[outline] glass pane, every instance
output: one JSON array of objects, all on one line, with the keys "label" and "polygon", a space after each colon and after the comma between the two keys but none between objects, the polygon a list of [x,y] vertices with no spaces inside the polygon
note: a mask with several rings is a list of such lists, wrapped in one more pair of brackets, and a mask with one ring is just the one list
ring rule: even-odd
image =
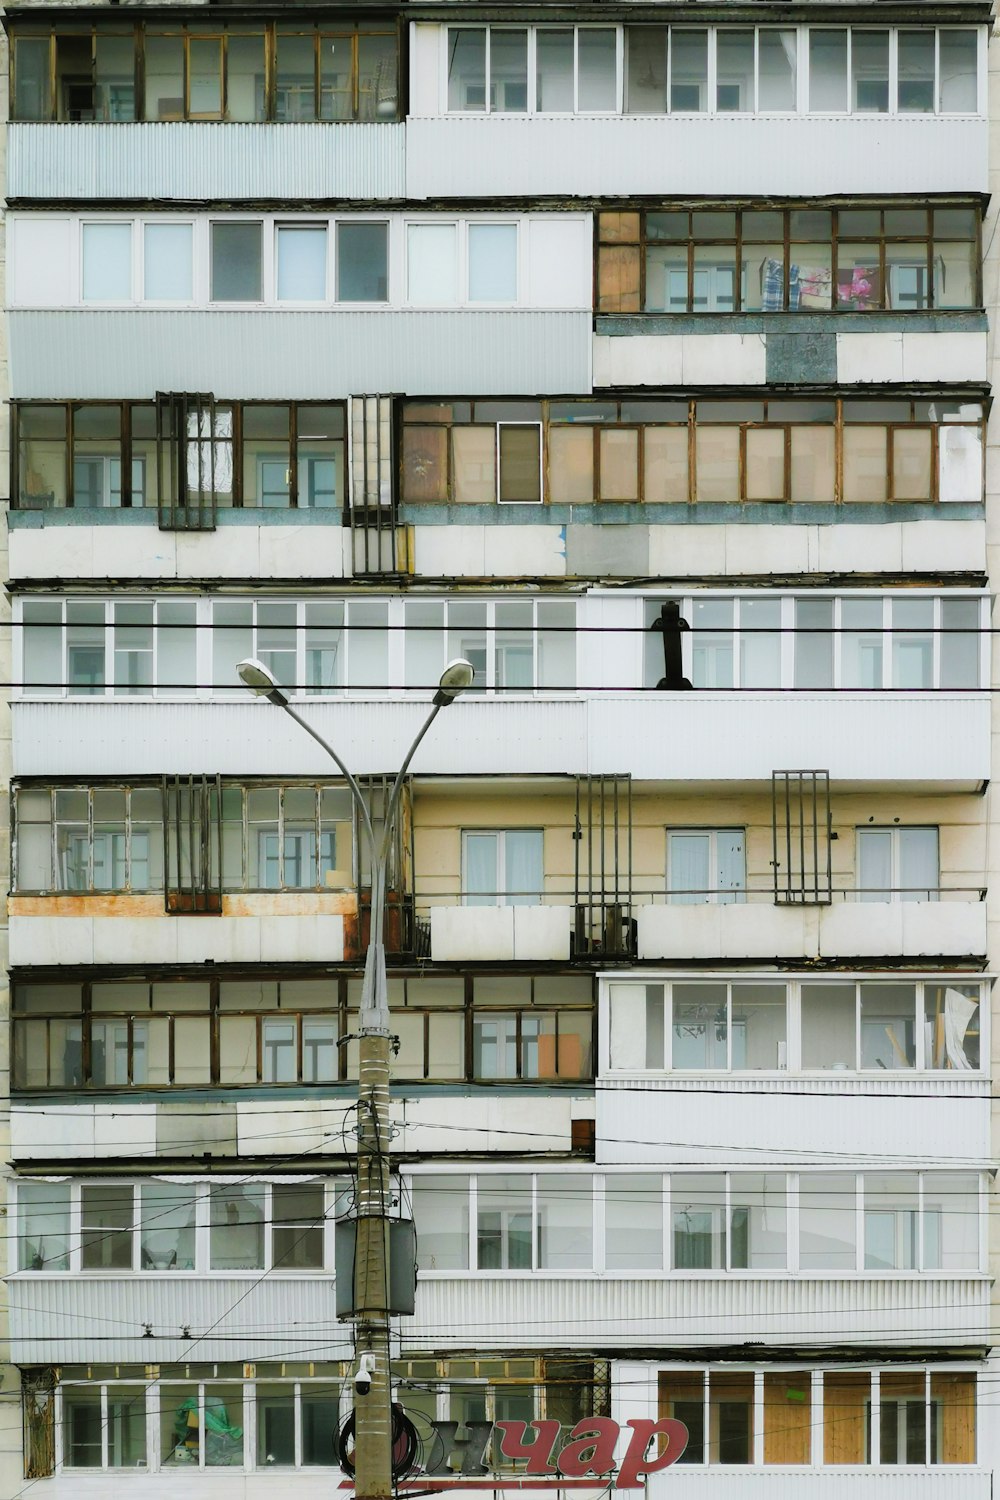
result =
[{"label": "glass pane", "polygon": [[841,241],[837,249],[837,307],[842,311],[868,311],[882,306],[882,292],[879,267],[879,250],[877,244],[849,243]]},{"label": "glass pane", "polygon": [[967,1271],[980,1269],[980,1185],[978,1177],[973,1173],[949,1174],[935,1172],[923,1174],[923,1269],[930,1271]]},{"label": "glass pane", "polygon": [[673,1269],[678,1270],[723,1270],[726,1266],[725,1177],[721,1174],[673,1174],[670,1181],[673,1259]]},{"label": "glass pane", "polygon": [[468,231],[469,279],[468,295],[471,302],[507,303],[517,301],[517,260],[518,238],[517,226],[513,224],[471,224]]},{"label": "glass pane", "polygon": [[799,598],[795,600],[795,686],[801,688],[826,689],[834,687],[833,670],[833,624],[834,602],[831,598],[814,600]]},{"label": "glass pane", "polygon": [[848,502],[884,502],[887,498],[887,431],[883,426],[846,426],[843,433],[844,455],[844,500]]},{"label": "glass pane", "polygon": [[977,108],[977,77],[978,33],[972,29],[940,29],[939,34],[939,60],[940,74],[939,109],[944,113],[966,112],[973,113]]},{"label": "glass pane", "polygon": [[[133,1190],[132,1185],[84,1184],[81,1188],[81,1264],[84,1269],[132,1269]],[[127,1029],[122,1022],[122,1032]]]},{"label": "glass pane", "polygon": [[748,428],[746,432],[746,466],[745,479],[747,500],[770,501],[785,499],[785,454],[786,434],[784,428]]},{"label": "glass pane", "polygon": [[548,436],[549,495],[551,503],[591,503],[594,498],[594,433],[588,428],[576,428],[565,426],[550,426]]},{"label": "glass pane", "polygon": [[273,1384],[258,1382],[254,1388],[257,1432],[257,1466],[292,1467],[295,1463],[295,1389],[291,1382]]},{"label": "glass pane", "polygon": [[895,598],[892,602],[892,620],[893,684],[894,688],[927,689],[933,687],[934,602],[929,599],[905,600]]},{"label": "glass pane", "polygon": [[225,1386],[205,1386],[204,1391],[204,1421],[205,1465],[210,1466],[243,1466],[243,1389],[241,1385]]},{"label": "glass pane", "polygon": [[739,427],[705,427],[699,426],[696,430],[696,497],[699,502],[738,502],[740,498],[740,456]]},{"label": "glass pane", "polygon": [[444,501],[448,498],[448,445],[449,429],[445,427],[428,427],[404,426],[402,437],[402,499],[412,503]]},{"label": "glass pane", "polygon": [[716,38],[716,108],[718,112],[754,113],[754,31],[750,30],[719,28]]},{"label": "glass pane", "polygon": [[741,599],[740,604],[740,683],[743,688],[777,688],[781,682],[781,601],[777,599]]},{"label": "glass pane", "polygon": [[49,67],[49,38],[45,37],[18,37],[14,39],[14,83],[13,118],[25,121],[46,121],[51,117],[52,107]]},{"label": "glass pane", "polygon": [[[354,42],[350,35],[324,35],[319,38],[320,78],[320,118],[324,120],[349,120],[354,118],[353,50]],[[366,100],[366,118],[374,119],[374,101],[370,95]],[[368,77],[369,90],[373,80]]]},{"label": "glass pane", "polygon": [[925,1372],[903,1372],[883,1371],[880,1380],[880,1461],[883,1465],[904,1464],[925,1464],[927,1459],[926,1446],[927,1437],[926,1412]]},{"label": "glass pane", "polygon": [[913,983],[862,983],[861,989],[861,1068],[883,1070],[896,1070],[915,1067],[915,987]]},{"label": "glass pane", "polygon": [[740,1174],[730,1176],[730,1265],[733,1269],[752,1270],[781,1270],[786,1266],[786,1180],[784,1174]]},{"label": "glass pane", "polygon": [[666,90],[667,64],[667,28],[652,26],[627,26],[625,30],[626,64],[625,111],[632,114],[664,113],[667,107]]},{"label": "glass pane", "polygon": [[536,109],[540,112],[572,112],[574,108],[574,32],[570,29],[559,29],[538,27],[536,31]]},{"label": "glass pane", "polygon": [[848,107],[847,71],[847,31],[843,29],[824,29],[812,28],[809,32],[809,112],[845,112]]},{"label": "glass pane", "polygon": [[450,111],[484,111],[486,107],[486,28],[448,28],[448,107]]},{"label": "glass pane", "polygon": [[365,121],[397,119],[399,113],[397,39],[394,33],[359,34],[358,41],[358,118]]},{"label": "glass pane", "polygon": [[709,1411],[710,1424],[709,1463],[745,1465],[752,1463],[754,1446],[754,1376],[752,1372],[737,1374],[712,1370],[709,1377],[710,1406]]},{"label": "glass pane", "polygon": [[261,272],[261,225],[257,223],[236,223],[219,221],[211,225],[212,249],[212,283],[211,296],[213,301],[260,301],[262,293]]},{"label": "glass pane", "polygon": [[900,112],[934,113],[935,35],[933,28],[920,31],[899,31],[897,36],[898,98],[897,108]]},{"label": "glass pane", "polygon": [[407,233],[407,296],[411,303],[439,305],[457,302],[458,295],[457,228],[452,225],[410,224]]},{"label": "glass pane", "polygon": [[413,1212],[420,1249],[420,1263],[423,1270],[469,1269],[469,1180],[467,1176],[455,1175],[430,1176],[416,1175],[412,1183]]},{"label": "glass pane", "polygon": [[538,1264],[540,1268],[566,1270],[590,1270],[593,1265],[593,1179],[588,1175],[573,1174],[562,1177],[547,1173],[538,1175],[537,1187]]},{"label": "glass pane", "polygon": [[734,1069],[759,1070],[781,1069],[787,1066],[786,1016],[786,993],[784,984],[763,984],[735,983],[732,987],[732,1065]]},{"label": "glass pane", "polygon": [[918,1186],[916,1173],[867,1173],[864,1180],[864,1210],[865,1268],[878,1271],[918,1269]]},{"label": "glass pane", "polygon": [[851,41],[852,109],[856,112],[887,113],[889,106],[889,33],[885,31],[870,31],[853,28]]},{"label": "glass pane", "polygon": [[637,501],[639,497],[639,479],[638,472],[639,438],[638,431],[625,429],[608,429],[599,432],[600,471],[600,498],[604,500]]},{"label": "glass pane", "polygon": [[883,625],[883,603],[881,599],[846,598],[841,601],[841,670],[840,679],[842,687],[869,689],[880,688],[883,683],[884,640]]},{"label": "glass pane", "polygon": [[190,1184],[155,1182],[142,1184],[140,1191],[140,1265],[143,1270],[193,1270],[195,1265],[195,1227],[196,1189]]},{"label": "glass pane", "polygon": [[672,1028],[674,1069],[707,1068],[725,1069],[728,1064],[728,1017],[726,984],[677,983],[673,987]]},{"label": "glass pane", "polygon": [[19,505],[21,509],[44,509],[65,505],[67,501],[66,484],[67,459],[66,448],[66,406],[22,406],[17,409]]},{"label": "glass pane", "polygon": [[181,121],[185,115],[183,38],[179,35],[165,36],[152,35],[147,31],[145,38],[145,119],[151,121]]},{"label": "glass pane", "polygon": [[357,302],[386,302],[388,295],[387,245],[388,227],[385,223],[342,223],[337,224],[337,300]]},{"label": "glass pane", "polygon": [[924,310],[930,307],[930,276],[927,263],[927,243],[887,244],[885,248],[886,276],[885,305],[897,310]]},{"label": "glass pane", "polygon": [[803,984],[801,989],[802,1063],[804,1068],[852,1070],[856,1067],[856,1037],[857,1009],[856,988],[854,982]]},{"label": "glass pane", "polygon": [[670,42],[670,112],[702,112],[708,108],[707,70],[708,34],[706,30],[684,30],[671,27]]},{"label": "glass pane", "polygon": [[263,34],[244,33],[231,26],[228,30],[226,61],[227,67],[227,116],[230,121],[241,122],[263,121],[266,117],[265,68],[265,40]]},{"label": "glass pane", "polygon": [[188,224],[147,224],[143,225],[144,247],[144,299],[148,301],[182,302],[191,301],[193,297],[193,273],[192,226]]},{"label": "glass pane", "polygon": [[688,432],[686,427],[650,427],[643,430],[644,468],[644,498],[647,503],[662,502],[686,502],[688,498]]},{"label": "glass pane", "polygon": [[662,1179],[658,1174],[632,1175],[607,1175],[605,1179],[605,1265],[607,1270],[660,1270],[663,1266],[663,1192]]},{"label": "glass pane", "polygon": [[17,1207],[19,1238],[18,1270],[68,1271],[69,1267],[69,1188],[67,1184],[21,1182],[17,1188]]},{"label": "glass pane", "polygon": [[577,109],[581,112],[611,112],[617,108],[617,36],[615,30],[580,27],[577,33],[578,57],[578,88]]},{"label": "glass pane", "polygon": [[929,1068],[968,1071],[980,1068],[980,993],[977,985],[935,985],[928,983],[924,985],[924,1065]]},{"label": "glass pane", "polygon": [[703,1465],[705,1460],[705,1399],[706,1375],[703,1371],[679,1370],[659,1371],[658,1383],[659,1416],[682,1421],[688,1432],[688,1442],[678,1461],[681,1465]]},{"label": "glass pane", "polygon": [[75,1468],[102,1468],[102,1433],[103,1427],[101,1391],[99,1387],[92,1389],[77,1389],[69,1385],[64,1391],[63,1420],[63,1448],[65,1465]]},{"label": "glass pane", "polygon": [[276,48],[275,119],[286,122],[310,122],[317,118],[316,97],[316,36],[311,32],[301,35],[285,30],[280,24],[277,28]]},{"label": "glass pane", "polygon": [[492,27],[490,35],[490,109],[497,112],[524,112],[527,108],[528,73],[527,68],[527,31],[523,29],[511,29]]},{"label": "glass pane", "polygon": [[541,427],[533,424],[519,424],[501,423],[498,427],[499,497],[500,502],[539,502],[541,498]]},{"label": "glass pane", "polygon": [[530,1176],[480,1174],[478,1180],[477,1219],[477,1265],[480,1270],[530,1270],[532,1266],[532,1188]]},{"label": "glass pane", "polygon": [[131,252],[132,226],[128,224],[85,223],[82,228],[83,285],[82,293],[84,302],[103,302],[128,301],[131,297]]},{"label": "glass pane", "polygon": [[210,1191],[211,1265],[212,1270],[242,1270],[263,1268],[264,1191],[262,1187],[232,1186],[213,1186]]},{"label": "glass pane", "polygon": [[485,427],[468,426],[452,428],[453,498],[456,502],[485,503],[492,504],[496,498],[495,458],[496,454],[496,430],[493,426]]},{"label": "glass pane", "polygon": [[279,226],[277,230],[277,297],[279,301],[322,301],[326,295],[327,230],[325,226],[302,225],[298,226]]},{"label": "glass pane", "polygon": [[322,1269],[324,1262],[324,1230],[325,1214],[324,1191],[322,1184],[273,1184],[272,1191],[272,1264],[280,1269]]},{"label": "glass pane", "polygon": [[[975,1464],[977,1455],[976,1440],[976,1374],[971,1371],[960,1372],[931,1370],[930,1384],[932,1420],[936,1425],[936,1462],[944,1464]],[[932,1463],[935,1456],[932,1450]]]},{"label": "glass pane", "polygon": [[189,38],[189,117],[195,119],[220,118],[222,113],[222,39],[217,37],[200,37],[192,34]]},{"label": "glass pane", "polygon": [[831,1270],[852,1271],[856,1270],[856,1219],[855,1180],[853,1174],[801,1174],[799,1180],[799,1251],[800,1267],[804,1270]]},{"label": "glass pane", "polygon": [[790,29],[759,28],[758,33],[758,93],[757,108],[759,112],[790,112],[796,109],[797,33]]}]

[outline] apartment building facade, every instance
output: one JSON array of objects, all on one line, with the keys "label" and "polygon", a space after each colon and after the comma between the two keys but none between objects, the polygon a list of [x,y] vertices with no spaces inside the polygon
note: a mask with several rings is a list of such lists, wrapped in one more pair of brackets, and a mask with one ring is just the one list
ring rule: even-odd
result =
[{"label": "apartment building facade", "polygon": [[477,677],[416,753],[392,843],[386,928],[393,1033],[393,1216],[416,1221],[416,1310],[394,1324],[395,1391],[421,1438],[421,1465],[446,1486],[517,1479],[488,1423],[674,1417],[689,1433],[680,1461],[647,1480],[655,1495],[986,1499],[996,1462],[992,1204],[992,703],[990,503],[997,503],[989,314],[998,297],[990,166],[990,6],[978,3],[467,4],[23,3],[5,6],[10,660],[9,1063],[4,1494],[259,1496],[275,1471],[305,1497],[341,1484],[337,1438],[351,1408],[352,1326],[337,1317],[336,1248],[353,1201],[360,987],[371,916],[371,865],[348,785],[314,740],[239,684],[236,663],[257,657],[358,777],[375,823],[446,662],[464,656]]}]

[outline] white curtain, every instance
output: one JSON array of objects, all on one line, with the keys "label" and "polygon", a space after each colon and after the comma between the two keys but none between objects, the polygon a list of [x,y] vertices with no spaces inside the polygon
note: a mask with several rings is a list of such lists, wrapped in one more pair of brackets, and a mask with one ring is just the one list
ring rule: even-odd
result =
[{"label": "white curtain", "polygon": [[543,879],[543,847],[541,830],[510,830],[505,833],[505,890],[507,894],[507,904],[518,905],[535,905],[540,903]]},{"label": "white curtain", "polygon": [[699,833],[674,833],[669,836],[669,866],[668,879],[671,903],[676,904],[701,904],[709,901],[709,849],[710,837],[707,832]]}]

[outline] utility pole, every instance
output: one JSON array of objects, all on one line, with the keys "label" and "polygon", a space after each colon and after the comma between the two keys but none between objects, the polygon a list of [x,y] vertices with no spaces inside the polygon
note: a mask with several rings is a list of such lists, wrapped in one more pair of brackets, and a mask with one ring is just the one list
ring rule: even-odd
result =
[{"label": "utility pole", "polygon": [[239,663],[238,674],[250,691],[281,708],[325,750],[348,782],[368,844],[371,864],[370,928],[361,1000],[357,1141],[357,1178],[353,1316],[358,1371],[364,1370],[366,1390],[355,1374],[355,1495],[361,1500],[391,1500],[393,1488],[390,1350],[389,1163],[390,1047],[391,1041],[384,939],[387,870],[402,788],[412,758],[438,713],[473,683],[474,669],[464,658],[450,662],[444,669],[428,715],[406,753],[385,806],[381,841],[377,841],[369,809],[358,783],[335,749],[292,707],[267,666],[253,658]]}]

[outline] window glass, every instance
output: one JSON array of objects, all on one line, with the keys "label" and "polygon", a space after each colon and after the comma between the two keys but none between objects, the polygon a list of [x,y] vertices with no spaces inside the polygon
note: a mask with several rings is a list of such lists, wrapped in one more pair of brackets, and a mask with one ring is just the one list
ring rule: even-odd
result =
[{"label": "window glass", "polygon": [[486,111],[486,28],[448,28],[448,108],[453,111]]},{"label": "window glass", "polygon": [[159,35],[146,31],[144,43],[144,62],[145,96],[144,118],[149,121],[177,121],[183,119],[185,112],[184,89],[184,44],[181,35]]},{"label": "window glass", "polygon": [[696,497],[699,502],[738,502],[740,498],[740,433],[738,427],[716,426],[699,426],[696,430]]},{"label": "window glass", "polygon": [[298,507],[303,508],[333,508],[343,504],[346,492],[344,474],[345,451],[343,407],[307,403],[297,407],[297,441],[296,458]]},{"label": "window glass", "polygon": [[536,109],[540,112],[558,112],[571,113],[574,109],[574,30],[539,27],[536,31]]},{"label": "window glass", "polygon": [[721,1174],[679,1174],[672,1176],[670,1184],[673,1256],[673,1269],[678,1270],[718,1270],[726,1268],[726,1246],[725,1177]]},{"label": "window glass", "polygon": [[732,1068],[742,1070],[771,1070],[784,1068],[787,1064],[786,1019],[786,990],[784,984],[733,983],[731,992]]},{"label": "window glass", "polygon": [[69,1202],[70,1192],[68,1184],[21,1182],[17,1189],[17,1205],[19,1240],[18,1269],[25,1270],[65,1271],[69,1269]]},{"label": "window glass", "polygon": [[102,1401],[100,1388],[84,1389],[67,1386],[64,1391],[63,1410],[65,1464],[74,1468],[102,1468]]},{"label": "window glass", "polygon": [[847,31],[843,29],[831,29],[811,28],[809,32],[809,111],[814,112],[845,112],[848,107],[847,71]]},{"label": "window glass", "polygon": [[802,1066],[809,1069],[853,1070],[856,1066],[857,1043],[856,1038],[857,1014],[856,988],[854,982],[830,982],[801,985]]},{"label": "window glass", "polygon": [[165,1271],[195,1269],[195,1224],[196,1190],[192,1184],[160,1182],[142,1183],[140,1190],[140,1264],[142,1269]]},{"label": "window glass", "polygon": [[943,113],[974,112],[977,108],[978,33],[971,29],[942,29],[938,32],[940,83],[938,106]]},{"label": "window glass", "polygon": [[527,68],[527,30],[492,27],[490,31],[490,109],[499,112],[524,112],[527,108],[528,73]]},{"label": "window glass", "polygon": [[904,1464],[924,1464],[927,1459],[927,1420],[924,1371],[906,1372],[882,1371],[880,1379],[880,1461],[883,1465]]},{"label": "window glass", "polygon": [[707,69],[708,33],[704,30],[688,30],[671,28],[670,41],[670,108],[672,112],[702,112],[708,109]]},{"label": "window glass", "polygon": [[934,627],[934,601],[930,599],[897,599],[892,600],[892,682],[894,688],[927,689],[933,687]]},{"label": "window glass", "polygon": [[897,108],[902,113],[933,113],[935,105],[934,96],[935,64],[935,34],[933,28],[919,31],[900,30],[897,35]]},{"label": "window glass", "polygon": [[665,113],[667,104],[666,93],[667,59],[667,28],[654,26],[628,26],[625,30],[626,57],[625,62],[625,112],[634,114]]},{"label": "window glass", "polygon": [[[349,120],[354,118],[353,56],[354,40],[350,35],[321,35],[319,39],[320,81],[320,118],[324,120]],[[374,119],[375,101],[371,92],[374,81],[370,68],[366,79],[367,89],[364,118]]]},{"label": "window glass", "polygon": [[514,302],[517,298],[517,266],[518,232],[515,224],[470,224],[468,231],[469,280],[468,295],[471,302]]},{"label": "window glass", "polygon": [[978,1177],[973,1173],[955,1174],[930,1172],[923,1175],[923,1254],[922,1269],[929,1271],[967,1271],[980,1269],[980,1187]]},{"label": "window glass", "polygon": [[387,241],[388,230],[386,223],[360,223],[342,222],[337,224],[337,301],[384,302],[388,298]]},{"label": "window glass", "polygon": [[781,670],[781,601],[777,599],[745,599],[740,599],[740,683],[745,688],[775,688],[780,686]]},{"label": "window glass", "polygon": [[758,28],[758,90],[757,109],[762,112],[793,112],[796,106],[797,34],[792,29]]},{"label": "window glass", "polygon": [[229,1185],[213,1185],[210,1190],[210,1255],[212,1270],[263,1269],[264,1189],[258,1186]]},{"label": "window glass", "polygon": [[864,1180],[864,1241],[865,1269],[878,1271],[901,1270],[914,1270],[918,1268],[918,1181],[916,1173],[867,1173]]},{"label": "window glass", "polygon": [[46,121],[51,117],[52,109],[49,68],[49,40],[47,36],[29,37],[14,38],[14,93],[13,118],[25,121]]},{"label": "window glass", "polygon": [[119,36],[102,34],[98,29],[94,39],[94,118],[111,123],[134,121],[137,117],[135,83],[135,45],[132,35]]},{"label": "window glass", "polygon": [[718,112],[741,113],[752,113],[755,107],[754,86],[754,67],[755,39],[753,29],[719,28],[716,37],[716,108]]},{"label": "window glass", "polygon": [[709,1462],[727,1465],[747,1465],[752,1462],[754,1449],[754,1376],[752,1372],[738,1374],[713,1370],[709,1377]]},{"label": "window glass", "polygon": [[605,1179],[605,1266],[608,1271],[636,1271],[659,1270],[663,1265],[663,1184],[659,1174],[607,1175]]},{"label": "window glass", "polygon": [[577,32],[578,60],[578,86],[577,109],[581,112],[613,112],[617,105],[617,37],[615,29],[605,28],[580,27]]},{"label": "window glass", "polygon": [[672,1021],[672,1040],[673,1068],[678,1069],[725,1069],[728,1065],[728,1006],[726,985],[717,983],[674,983],[673,988]]},{"label": "window glass", "polygon": [[593,1267],[593,1185],[591,1176],[573,1174],[561,1179],[556,1174],[543,1174],[537,1179],[536,1196],[539,1269],[588,1270]]},{"label": "window glass", "polygon": [[912,983],[862,983],[860,989],[861,1068],[880,1070],[896,1070],[915,1067],[915,1026],[916,1022],[915,987]]},{"label": "window glass", "polygon": [[833,647],[834,599],[809,599],[797,598],[795,602],[795,686],[801,688],[824,689],[833,688]]},{"label": "window glass", "polygon": [[222,64],[223,44],[221,36],[201,36],[193,26],[189,31],[188,58],[189,117],[193,119],[219,119],[222,115]]},{"label": "window glass", "polygon": [[600,500],[635,501],[639,500],[639,436],[638,431],[625,429],[610,429],[601,431],[598,437],[600,466]]},{"label": "window glass", "polygon": [[84,1269],[132,1269],[133,1190],[132,1185],[84,1184],[81,1188],[81,1264]]},{"label": "window glass", "polygon": [[327,229],[325,225],[278,226],[277,233],[277,297],[279,301],[322,301],[326,296]]},{"label": "window glass", "polygon": [[151,301],[181,302],[193,300],[192,226],[188,224],[156,224],[148,223],[143,226],[144,250],[143,272],[144,282],[144,300]]},{"label": "window glass", "polygon": [[590,428],[550,425],[548,435],[549,498],[552,503],[590,503],[594,498],[594,438]]},{"label": "window glass", "polygon": [[851,36],[852,108],[855,112],[887,113],[889,106],[889,31],[870,31],[853,28]]},{"label": "window glass", "polygon": [[301,35],[299,28],[285,27],[279,24],[276,29],[275,98],[275,119],[284,122],[311,122],[317,118],[316,101],[316,36],[311,30]]},{"label": "window glass", "polygon": [[929,1068],[966,1071],[980,1068],[980,998],[978,985],[937,985],[927,982],[924,987],[925,1066]]},{"label": "window glass", "polygon": [[976,1462],[976,1375],[972,1372],[932,1371],[930,1375],[932,1430],[937,1436],[936,1454],[932,1450],[932,1462],[947,1464]]},{"label": "window glass", "polygon": [[480,1174],[478,1178],[477,1205],[477,1267],[482,1270],[532,1270],[532,1184],[530,1175]]},{"label": "window glass", "polygon": [[[395,119],[398,115],[398,84],[397,39],[394,34],[362,34],[357,39],[358,104],[356,117],[363,121]],[[324,72],[324,119],[327,105]]]},{"label": "window glass", "polygon": [[422,304],[439,305],[457,302],[458,291],[457,225],[410,224],[407,230],[407,295],[409,301]]},{"label": "window glass", "polygon": [[211,296],[213,301],[260,301],[262,293],[261,270],[261,223],[217,221],[211,225],[212,249],[212,283]]},{"label": "window glass", "polygon": [[279,1269],[322,1269],[324,1262],[324,1228],[325,1218],[324,1189],[322,1184],[276,1184],[272,1188],[272,1264]]},{"label": "window glass", "polygon": [[533,424],[500,423],[498,427],[499,502],[541,502],[541,426]]},{"label": "window glass", "polygon": [[824,1430],[823,1462],[828,1465],[861,1464],[870,1460],[869,1442],[871,1378],[867,1372],[827,1372],[823,1376]]},{"label": "window glass", "polygon": [[786,1182],[783,1174],[737,1173],[730,1176],[729,1241],[730,1266],[734,1269],[749,1270],[783,1270],[786,1265]]},{"label": "window glass", "polygon": [[227,77],[226,84],[227,118],[235,122],[253,122],[266,120],[265,37],[261,31],[228,26],[226,58]]},{"label": "window glass", "polygon": [[85,223],[82,228],[83,298],[84,302],[102,302],[125,301],[131,299],[131,244],[132,228],[131,224]]},{"label": "window glass", "polygon": [[764,1465],[783,1464],[809,1465],[811,1459],[812,1437],[812,1397],[811,1380],[808,1372],[791,1371],[774,1373],[765,1371],[763,1397]]},{"label": "window glass", "polygon": [[854,1271],[856,1267],[856,1233],[855,1176],[845,1173],[826,1174],[801,1174],[799,1180],[799,1263],[802,1270]]}]

